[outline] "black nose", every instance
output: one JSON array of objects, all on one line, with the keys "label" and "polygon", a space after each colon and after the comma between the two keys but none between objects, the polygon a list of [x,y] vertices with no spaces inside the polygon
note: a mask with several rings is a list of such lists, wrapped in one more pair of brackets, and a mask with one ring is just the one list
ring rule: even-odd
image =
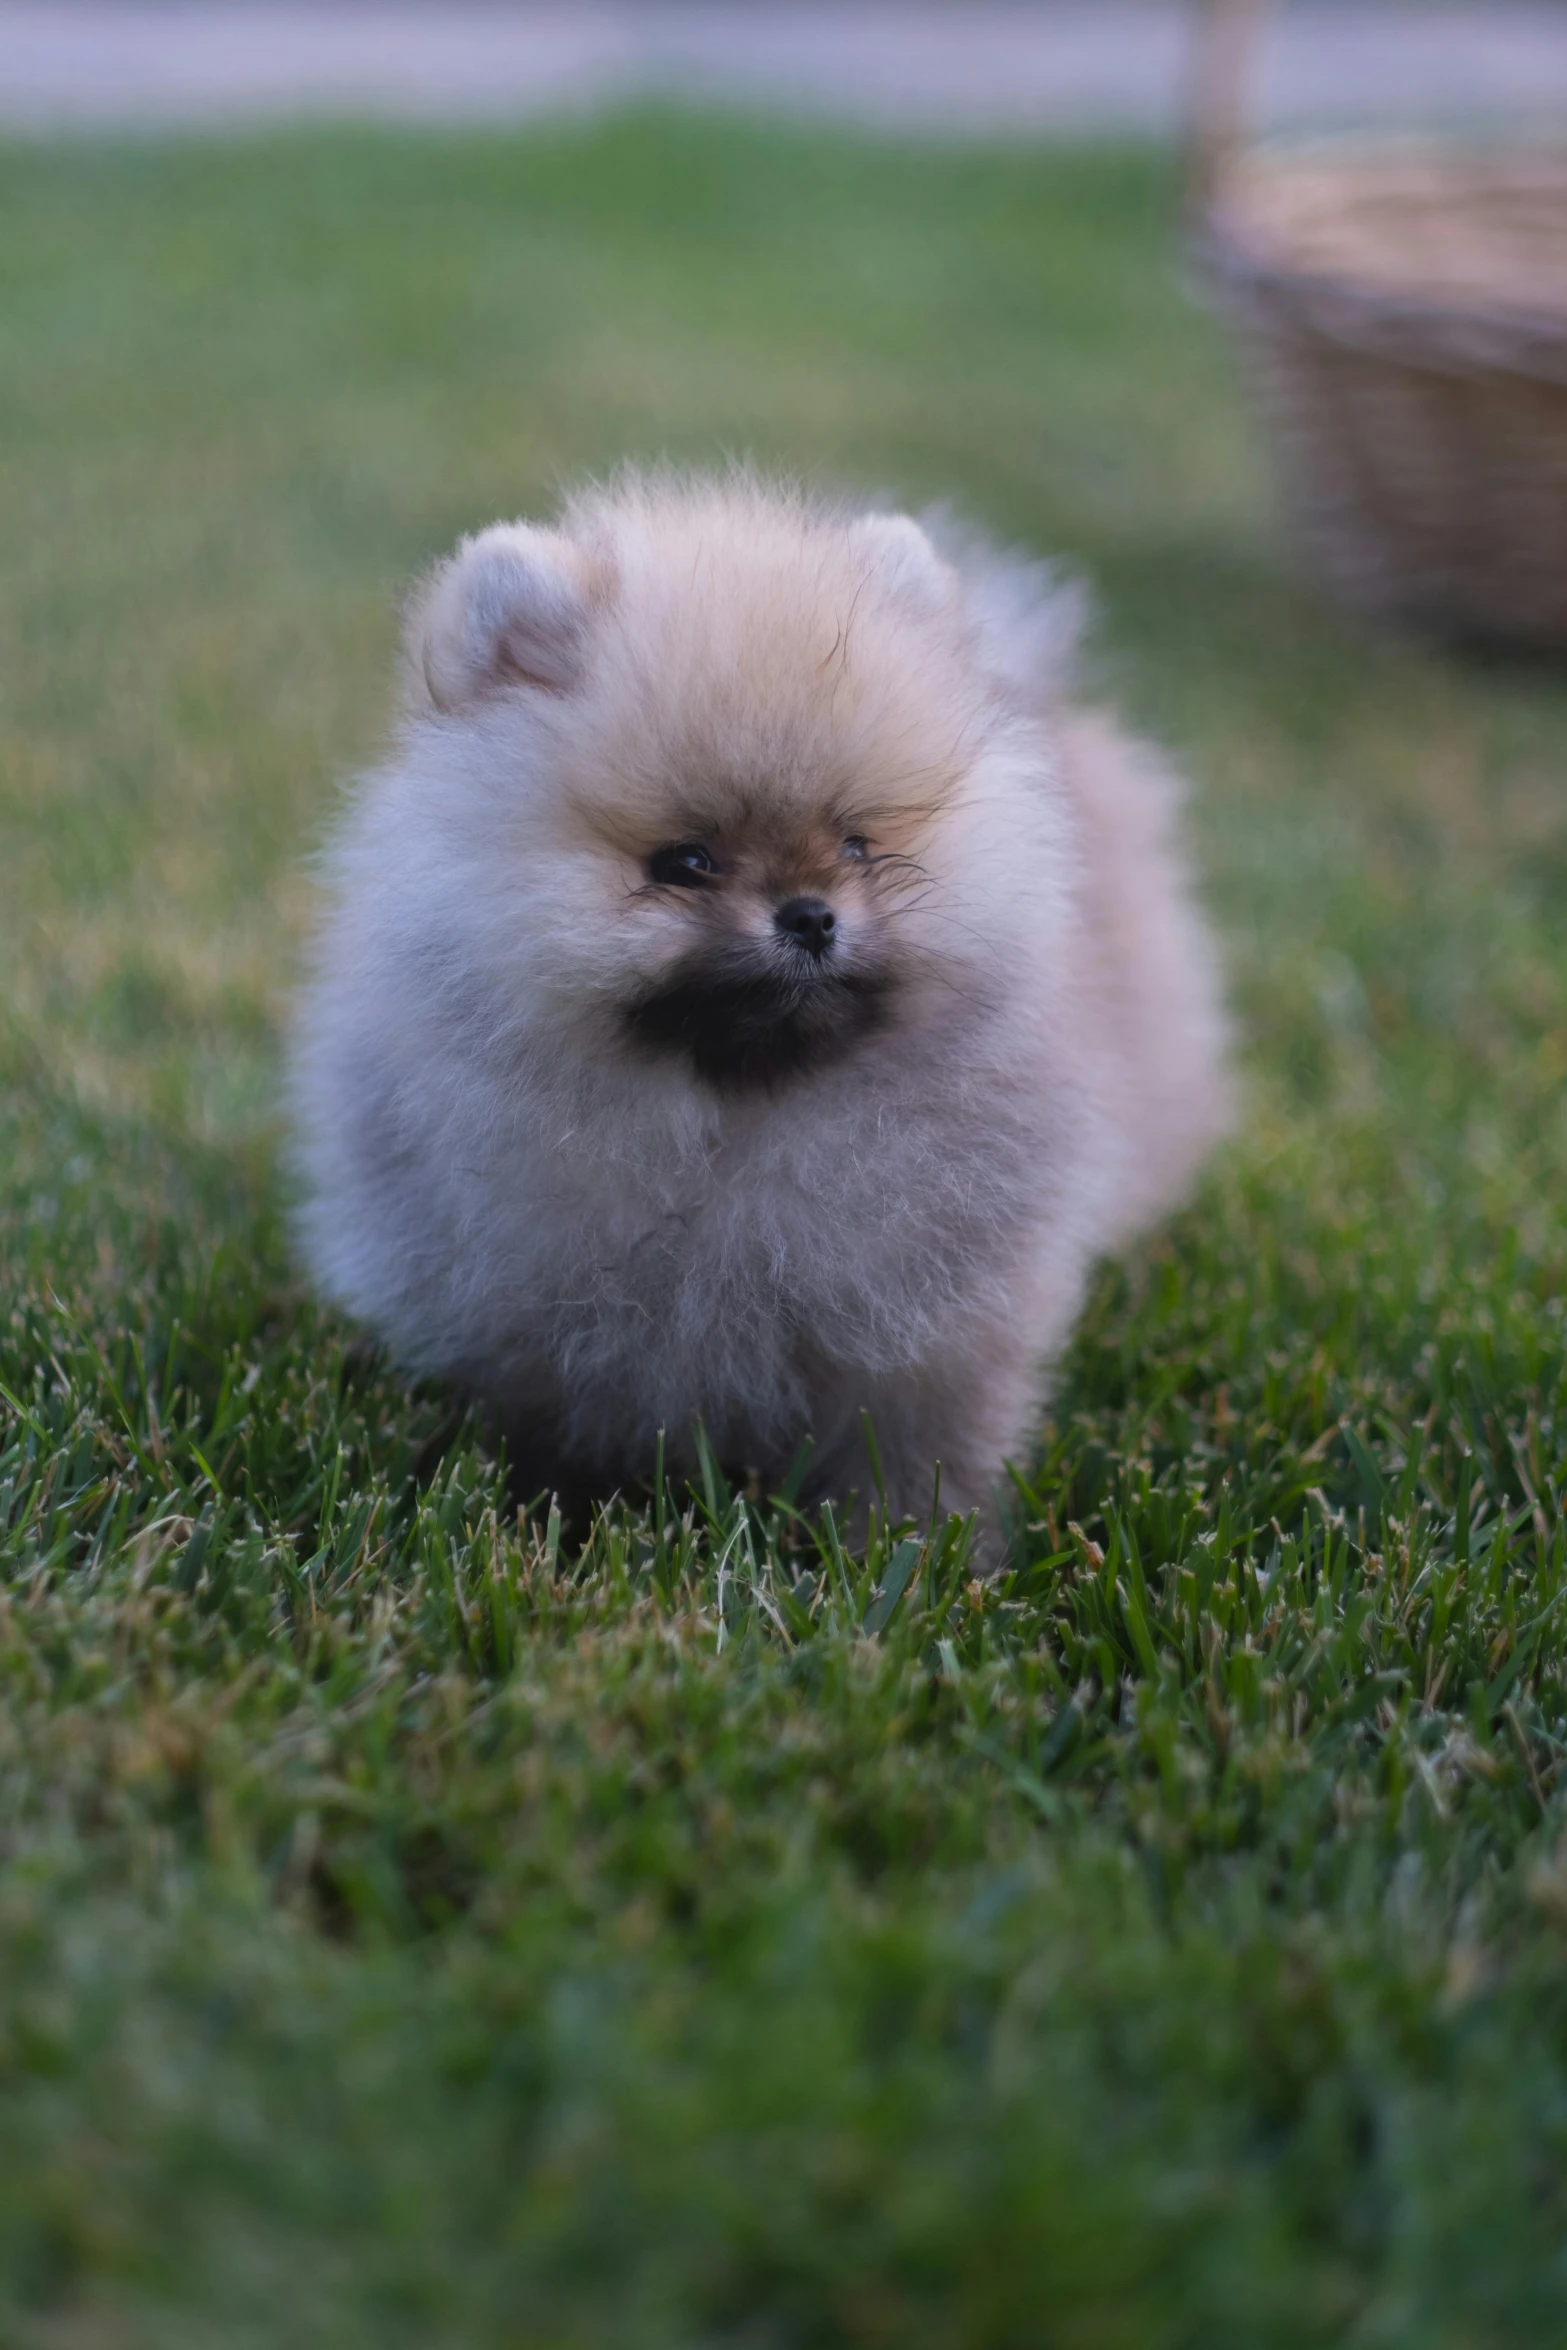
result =
[{"label": "black nose", "polygon": [[792,939],[814,957],[820,959],[831,951],[836,927],[835,915],[829,905],[821,898],[793,898],[779,906],[775,915],[776,928],[784,935]]}]

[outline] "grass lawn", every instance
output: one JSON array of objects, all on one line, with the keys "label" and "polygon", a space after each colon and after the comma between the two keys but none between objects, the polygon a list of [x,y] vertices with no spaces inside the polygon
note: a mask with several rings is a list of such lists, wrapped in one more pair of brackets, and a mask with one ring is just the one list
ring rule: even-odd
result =
[{"label": "grass lawn", "polygon": [[[0,2341],[10,2350],[519,2345],[582,2350],[1249,2350],[1278,2344],[1512,2350],[1567,2341],[1567,1407],[1562,1295],[1567,1239],[1567,683],[1539,669],[1461,664],[1340,621],[1294,577],[1222,337],[1180,290],[1166,161],[1143,153],[926,150],[642,116],[599,128],[460,141],[319,133],[220,147],[43,147],[0,154],[0,1206]],[[1095,673],[1194,773],[1194,821],[1245,1041],[1244,1125],[1188,1215],[1099,1285],[1027,1479],[1027,1545],[1008,1583],[970,1586],[950,1534],[845,1558],[717,1489],[606,1518],[581,1554],[508,1511],[497,1463],[440,1397],[411,1395],[290,1271],[274,1102],[278,1026],[309,904],[300,864],[344,772],[381,740],[400,586],[459,532],[622,455],[741,451],[918,499],[950,492],[1001,533],[1068,556],[1100,591]]]}]

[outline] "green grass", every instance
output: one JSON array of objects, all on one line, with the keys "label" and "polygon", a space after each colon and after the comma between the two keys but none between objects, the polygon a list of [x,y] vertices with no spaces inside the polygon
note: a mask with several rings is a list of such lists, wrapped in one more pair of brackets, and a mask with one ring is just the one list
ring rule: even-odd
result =
[{"label": "green grass", "polygon": [[[1147,155],[931,152],[647,117],[596,130],[466,142],[316,135],[222,148],[43,148],[0,155],[0,1173],[6,1318],[0,1340],[0,2341],[19,2350],[538,2345],[565,2350],[1251,2350],[1258,2344],[1461,2350],[1567,2341],[1567,1474],[1562,1289],[1567,1240],[1567,688],[1546,671],[1463,665],[1340,622],[1294,576],[1221,335],[1180,289],[1167,164]],[[399,586],[464,526],[539,504],[561,476],[660,451],[752,451],[826,479],[957,498],[1001,533],[1066,554],[1100,589],[1097,679],[1181,755],[1246,1047],[1243,1127],[1189,1214],[1098,1286],[1028,1480],[1025,1556],[1004,1586],[973,1586],[951,1532],[855,1557],[717,1489],[605,1520],[581,1555],[508,1512],[498,1466],[441,1399],[410,1395],[289,1271],[274,1108],[278,1022],[309,906],[300,866],[344,771],[380,741]]]}]

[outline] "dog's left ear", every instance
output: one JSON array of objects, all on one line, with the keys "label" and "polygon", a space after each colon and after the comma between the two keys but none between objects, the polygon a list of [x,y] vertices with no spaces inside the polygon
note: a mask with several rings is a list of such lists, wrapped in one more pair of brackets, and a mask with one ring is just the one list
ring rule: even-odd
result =
[{"label": "dog's left ear", "polygon": [[582,681],[595,603],[602,600],[602,584],[592,559],[563,535],[520,524],[494,526],[464,541],[455,556],[442,566],[410,613],[406,637],[410,668],[437,710],[449,713],[506,688],[527,688],[554,695],[571,694]]},{"label": "dog's left ear", "polygon": [[865,554],[878,580],[898,600],[918,611],[937,613],[956,603],[958,585],[956,577],[919,524],[909,516],[894,514],[865,516],[852,527],[855,543]]}]

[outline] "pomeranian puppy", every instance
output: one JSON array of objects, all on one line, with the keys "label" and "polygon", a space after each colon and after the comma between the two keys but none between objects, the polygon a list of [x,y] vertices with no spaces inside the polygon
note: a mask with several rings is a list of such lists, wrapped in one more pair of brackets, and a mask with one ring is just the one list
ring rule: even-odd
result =
[{"label": "pomeranian puppy", "polygon": [[465,541],[410,611],[404,717],[394,757],[358,789],[327,856],[330,906],[295,1029],[292,1092],[306,1194],[302,1241],[319,1286],[378,1331],[403,1363],[487,1400],[507,1435],[521,1487],[599,1496],[649,1478],[662,1432],[670,1464],[690,1466],[700,1427],[721,1462],[776,1484],[809,1447],[804,1499],[869,1495],[868,1416],[891,1511],[921,1516],[933,1503],[990,1515],[1007,1459],[1026,1447],[1093,1261],[1177,1202],[1224,1120],[1223,1028],[1214,957],[1172,831],[1178,796],[1161,761],[1067,699],[1073,601],[1044,570],[969,542],[946,549],[908,517],[846,510],[743,476],[719,480],[631,477],[570,499],[555,525],[499,524]]}]

